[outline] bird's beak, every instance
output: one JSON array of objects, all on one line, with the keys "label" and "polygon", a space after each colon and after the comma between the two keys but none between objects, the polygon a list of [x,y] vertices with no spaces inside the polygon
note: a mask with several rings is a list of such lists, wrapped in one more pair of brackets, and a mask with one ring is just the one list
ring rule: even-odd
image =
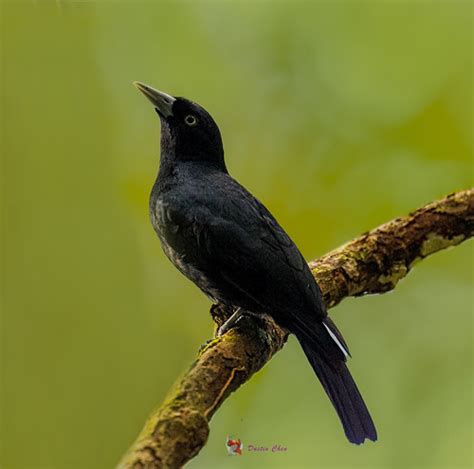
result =
[{"label": "bird's beak", "polygon": [[173,115],[172,108],[175,98],[167,94],[138,81],[134,81],[133,83],[135,87],[143,93],[150,101],[155,107],[162,116],[166,118]]}]

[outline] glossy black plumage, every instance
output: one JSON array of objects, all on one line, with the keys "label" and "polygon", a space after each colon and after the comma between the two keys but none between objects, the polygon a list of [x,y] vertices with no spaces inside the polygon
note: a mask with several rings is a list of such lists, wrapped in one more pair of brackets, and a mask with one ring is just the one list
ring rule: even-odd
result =
[{"label": "glossy black plumage", "polygon": [[369,413],[345,364],[347,347],[342,336],[327,315],[319,289],[303,257],[296,246],[267,209],[251,194],[227,173],[219,129],[209,114],[197,104],[182,98],[175,98],[138,83],[139,88],[154,104],[161,120],[161,157],[159,173],[150,197],[150,216],[166,255],[180,271],[197,285],[213,301],[248,310],[258,314],[269,314],[281,325],[297,336],[309,361],[336,409],[348,438],[353,443],[360,444],[367,438],[376,441],[376,431]]}]

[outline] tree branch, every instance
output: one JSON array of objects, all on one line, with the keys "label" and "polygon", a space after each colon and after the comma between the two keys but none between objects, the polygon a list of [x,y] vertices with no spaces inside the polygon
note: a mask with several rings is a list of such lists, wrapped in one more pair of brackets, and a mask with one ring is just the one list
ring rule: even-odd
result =
[{"label": "tree branch", "polygon": [[[209,433],[209,421],[226,398],[268,362],[285,345],[287,333],[270,319],[245,316],[236,327],[221,337],[210,341],[200,352],[196,360],[162,405],[152,414],[138,438],[120,463],[119,468],[179,468],[196,455],[206,443]],[[310,263],[311,270],[322,291],[327,307],[333,307],[346,297],[385,292],[393,289],[418,261],[442,249],[456,245],[473,236],[474,228],[474,188],[452,194],[417,210],[405,217],[395,219],[361,236],[317,260]],[[231,313],[220,307],[213,307],[211,312],[216,323],[220,326]]]}]

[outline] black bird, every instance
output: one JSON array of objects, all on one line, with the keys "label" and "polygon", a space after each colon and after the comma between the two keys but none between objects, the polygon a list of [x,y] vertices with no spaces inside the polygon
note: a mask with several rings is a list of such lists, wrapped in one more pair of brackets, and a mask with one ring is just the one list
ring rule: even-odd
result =
[{"label": "black bird", "polygon": [[214,302],[232,307],[236,311],[220,332],[224,331],[238,319],[240,309],[257,314],[270,314],[276,322],[296,336],[316,374],[335,408],[350,442],[360,445],[366,439],[377,440],[376,429],[366,406],[346,365],[348,348],[340,332],[327,314],[320,290],[299,250],[265,206],[229,175],[225,164],[223,146],[219,128],[209,113],[196,103],[181,97],[173,97],[137,81],[135,86],[151,101],[161,121],[161,158],[158,176],[151,192],[149,207],[151,220],[166,255],[179,271],[192,281]]}]

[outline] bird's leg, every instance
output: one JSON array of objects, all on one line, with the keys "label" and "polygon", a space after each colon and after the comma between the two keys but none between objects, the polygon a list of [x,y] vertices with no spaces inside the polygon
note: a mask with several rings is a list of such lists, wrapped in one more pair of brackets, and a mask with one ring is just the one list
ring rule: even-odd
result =
[{"label": "bird's leg", "polygon": [[223,335],[224,334],[236,324],[240,319],[244,313],[242,312],[240,307],[237,307],[233,314],[218,328],[216,336],[219,337]]}]

